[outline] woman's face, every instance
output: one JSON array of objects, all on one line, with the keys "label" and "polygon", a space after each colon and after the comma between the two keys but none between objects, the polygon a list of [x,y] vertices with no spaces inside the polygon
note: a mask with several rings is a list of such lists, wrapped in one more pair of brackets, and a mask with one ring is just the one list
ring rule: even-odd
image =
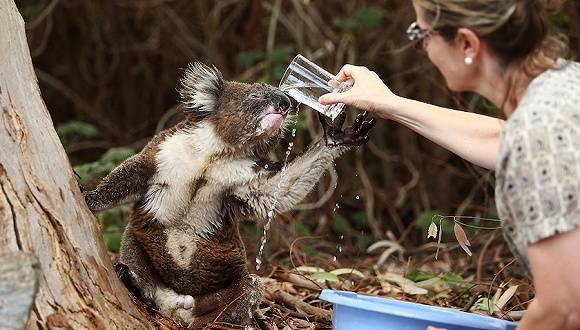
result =
[{"label": "woman's face", "polygon": [[[453,91],[463,91],[472,90],[471,82],[472,82],[470,71],[467,64],[465,64],[465,53],[458,44],[460,43],[446,41],[437,31],[433,31],[423,42],[423,47],[427,54],[430,60],[438,69],[444,77],[449,88]],[[431,25],[425,21],[422,8],[413,3],[416,15],[416,21],[420,28],[428,30],[431,28]]]}]

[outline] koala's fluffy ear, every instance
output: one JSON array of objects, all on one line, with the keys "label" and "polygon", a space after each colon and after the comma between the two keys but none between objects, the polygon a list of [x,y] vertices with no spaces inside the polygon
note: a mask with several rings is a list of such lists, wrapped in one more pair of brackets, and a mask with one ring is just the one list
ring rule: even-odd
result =
[{"label": "koala's fluffy ear", "polygon": [[179,92],[186,112],[200,112],[198,115],[209,114],[216,109],[217,102],[224,88],[224,82],[223,77],[219,70],[214,66],[210,67],[200,62],[196,62],[187,66],[184,75],[181,80],[181,88]]}]

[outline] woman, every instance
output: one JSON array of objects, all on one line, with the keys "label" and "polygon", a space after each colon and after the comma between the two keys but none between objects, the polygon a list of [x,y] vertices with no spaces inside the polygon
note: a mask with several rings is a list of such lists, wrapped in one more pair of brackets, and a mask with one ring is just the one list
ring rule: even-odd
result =
[{"label": "woman", "polygon": [[409,38],[416,41],[443,75],[449,88],[455,91],[473,91],[487,98],[503,111],[508,121],[447,109],[397,96],[388,89],[376,74],[363,67],[345,65],[336,77],[337,82],[354,81],[353,87],[348,92],[323,95],[319,101],[323,104],[343,103],[373,112],[380,117],[400,122],[472,163],[496,171],[496,202],[506,238],[514,252],[533,275],[536,295],[520,323],[519,329],[580,329],[580,207],[577,200],[580,196],[580,149],[574,146],[580,139],[580,64],[563,60],[567,47],[560,35],[549,34],[548,15],[559,8],[562,1],[546,0],[412,0],[417,20],[408,29]]}]

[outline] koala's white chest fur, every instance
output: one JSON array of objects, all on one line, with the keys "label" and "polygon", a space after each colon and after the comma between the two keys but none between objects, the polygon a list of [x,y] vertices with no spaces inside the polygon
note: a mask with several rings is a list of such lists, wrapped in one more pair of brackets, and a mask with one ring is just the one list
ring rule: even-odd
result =
[{"label": "koala's white chest fur", "polygon": [[219,226],[218,222],[222,196],[224,192],[236,186],[250,182],[256,175],[253,169],[254,162],[249,159],[212,159],[213,156],[224,148],[224,144],[216,135],[212,126],[207,123],[189,132],[179,132],[169,137],[159,145],[159,150],[156,156],[156,172],[150,181],[150,187],[145,196],[145,211],[154,215],[156,219],[169,228],[172,224],[182,223],[186,221],[194,233],[203,236],[211,232]]}]

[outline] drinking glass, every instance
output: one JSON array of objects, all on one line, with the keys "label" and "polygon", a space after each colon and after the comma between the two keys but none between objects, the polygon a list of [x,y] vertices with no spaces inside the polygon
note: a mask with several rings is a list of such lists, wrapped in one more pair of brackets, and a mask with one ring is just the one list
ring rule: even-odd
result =
[{"label": "drinking glass", "polygon": [[348,90],[352,85],[342,83],[338,88],[334,88],[327,83],[336,77],[317,65],[302,55],[298,54],[292,61],[286,70],[279,84],[279,88],[300,103],[305,104],[310,107],[333,119],[334,119],[344,110],[345,106],[343,103],[339,103],[327,106],[320,104],[317,100],[321,95],[332,92],[342,92]]}]

